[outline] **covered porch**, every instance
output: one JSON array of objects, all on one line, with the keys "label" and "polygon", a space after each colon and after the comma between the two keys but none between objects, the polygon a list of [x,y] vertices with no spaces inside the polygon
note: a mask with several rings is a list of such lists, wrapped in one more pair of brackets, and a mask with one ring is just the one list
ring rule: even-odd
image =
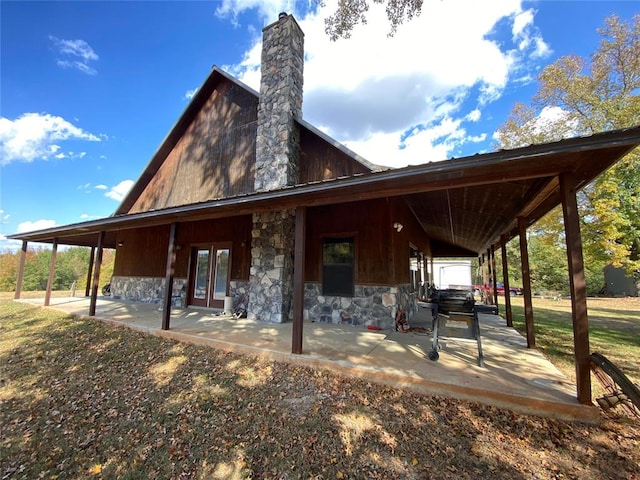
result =
[{"label": "covered porch", "polygon": [[[379,383],[410,389],[423,393],[443,395],[545,416],[591,422],[597,421],[599,413],[596,407],[579,403],[576,397],[576,387],[537,350],[528,348],[526,339],[513,329],[505,326],[505,320],[501,316],[484,313],[479,314],[485,367],[478,366],[476,341],[445,336],[440,339],[442,349],[437,363],[427,358],[432,346],[432,335],[425,331],[431,326],[430,310],[420,310],[411,324],[412,330],[406,333],[388,330],[374,331],[346,326],[305,321],[303,330],[305,350],[303,354],[291,354],[291,345],[294,326],[292,322],[278,324],[259,322],[194,308],[171,310],[171,330],[163,330],[161,324],[162,306],[99,297],[96,302],[95,319],[154,335],[230,351],[329,370]],[[51,308],[82,317],[86,315],[91,299],[84,297],[53,297],[50,302]],[[23,299],[22,302],[42,306],[42,299]]]},{"label": "covered porch", "polygon": [[[572,394],[581,405],[592,406],[589,358],[589,331],[577,192],[640,144],[640,126],[551,143],[392,170],[359,174],[268,191],[137,213],[122,214],[88,222],[10,236],[23,241],[15,298],[19,299],[27,242],[46,242],[54,245],[45,305],[50,305],[57,245],[91,246],[96,265],[90,265],[87,292],[91,299],[81,313],[98,316],[98,282],[103,249],[119,247],[119,233],[137,229],[162,228],[164,233],[158,266],[163,272],[163,303],[159,312],[161,316],[163,335],[180,334],[180,316],[174,317],[172,304],[177,255],[184,251],[179,241],[180,232],[197,222],[257,214],[264,215],[285,212],[293,238],[288,237],[279,260],[287,266],[287,278],[279,284],[288,286],[277,296],[284,301],[279,313],[287,312],[290,297],[293,322],[282,326],[260,325],[261,329],[280,328],[293,330],[286,337],[287,352],[300,355],[302,360],[314,359],[317,352],[309,342],[314,337],[304,330],[305,274],[308,265],[308,216],[319,207],[341,205],[349,211],[354,202],[385,201],[404,203],[407,221],[418,224],[430,241],[430,257],[477,256],[490,272],[486,279],[493,285],[493,303],[497,302],[495,250],[502,250],[504,291],[509,289],[505,244],[513,238],[519,238],[526,327],[526,347],[535,354],[534,318],[527,246],[527,229],[554,207],[562,205],[567,249],[568,281],[571,298],[576,372],[576,387]],[[399,251],[398,245],[410,246],[401,222],[392,215],[383,218],[386,222],[384,244],[388,252]],[[388,271],[399,271],[401,258],[391,261],[383,254],[367,260],[388,262]],[[524,370],[513,369],[527,386],[527,371],[536,371],[533,363],[524,363]],[[511,324],[510,298],[506,295],[504,312],[508,328]],[[252,232],[269,231],[254,223]],[[324,333],[318,337],[329,342],[330,334]],[[430,376],[425,374],[421,381],[429,383]],[[369,231],[362,230],[361,236],[371,235]],[[503,390],[513,389],[513,381]],[[237,330],[237,321],[229,330]]]}]

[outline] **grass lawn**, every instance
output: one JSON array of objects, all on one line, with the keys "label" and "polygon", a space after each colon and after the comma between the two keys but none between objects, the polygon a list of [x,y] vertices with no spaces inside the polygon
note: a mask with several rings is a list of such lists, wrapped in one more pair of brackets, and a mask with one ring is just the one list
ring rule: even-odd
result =
[{"label": "grass lawn", "polygon": [[[640,298],[588,298],[588,307],[590,342],[590,351],[596,351],[603,354],[614,363],[636,384],[640,384]],[[537,347],[570,378],[575,382],[575,366],[573,354],[573,336],[570,299],[558,300],[533,298],[534,328]],[[514,325],[525,337],[523,298],[512,298],[512,310],[514,317]],[[594,378],[594,392],[600,387]]]},{"label": "grass lawn", "polygon": [[640,475],[640,425],[615,414],[605,417],[601,425],[586,425],[515,413],[504,409],[382,386],[322,371],[170,341],[88,319],[77,318],[5,299],[0,301],[1,428],[0,463],[2,479],[138,479],[147,478],[170,479],[344,479],[348,478],[421,479],[491,479],[566,478],[634,479]]}]

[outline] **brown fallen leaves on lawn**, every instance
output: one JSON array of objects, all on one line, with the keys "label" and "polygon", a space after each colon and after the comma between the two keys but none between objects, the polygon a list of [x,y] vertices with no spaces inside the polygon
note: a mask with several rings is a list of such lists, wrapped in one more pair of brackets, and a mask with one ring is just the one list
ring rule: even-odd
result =
[{"label": "brown fallen leaves on lawn", "polygon": [[0,302],[0,362],[3,371],[0,389],[2,436],[0,452],[2,479],[66,478],[251,479],[331,479],[378,478],[391,479],[563,478],[640,479],[640,428],[623,417],[608,416],[601,425],[595,426],[524,415],[493,407],[435,396],[429,396],[339,376],[326,371],[263,360],[169,341],[89,320],[81,320],[11,302]]}]

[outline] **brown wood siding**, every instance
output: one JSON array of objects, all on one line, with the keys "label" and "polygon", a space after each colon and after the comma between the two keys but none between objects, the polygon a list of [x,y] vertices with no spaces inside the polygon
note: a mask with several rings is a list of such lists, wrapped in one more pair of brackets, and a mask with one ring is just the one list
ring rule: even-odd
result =
[{"label": "brown wood siding", "polygon": [[358,173],[366,173],[370,171],[367,168],[332,145],[328,143],[305,128],[300,127],[300,144],[301,148],[300,165],[300,174],[299,183],[304,183],[332,179],[344,176],[351,176]]},{"label": "brown wood siding", "polygon": [[[404,199],[400,197],[393,197],[389,199],[390,212],[392,212],[388,220],[388,226],[391,233],[391,241],[393,245],[393,250],[395,254],[393,258],[393,269],[392,274],[393,284],[404,284],[410,281],[409,267],[410,249],[410,245],[412,245],[425,254],[430,255],[431,251],[429,238],[416,218]],[[402,231],[398,232],[393,228],[393,223],[399,223],[403,225]]]},{"label": "brown wood siding", "polygon": [[[393,285],[409,283],[409,267],[410,243],[427,254],[430,250],[428,238],[402,198],[392,198],[310,208],[308,212],[307,222],[305,282],[320,282],[322,266],[322,238],[334,236],[354,236],[356,251],[356,284]],[[403,223],[403,229],[398,233],[392,227],[394,222]]]},{"label": "brown wood siding", "polygon": [[[250,267],[252,216],[240,216],[207,221],[181,223],[178,225],[175,278],[187,278],[191,245],[221,242],[232,242],[231,280],[248,280]],[[167,253],[170,225],[165,226],[118,231],[118,242],[124,243],[117,250],[114,268],[114,276],[160,277],[165,275]]]},{"label": "brown wood siding", "polygon": [[114,272],[114,276],[164,277],[166,268],[166,262],[170,225],[139,229],[126,230],[118,232],[118,236]]},{"label": "brown wood siding", "polygon": [[255,144],[256,138],[257,100],[254,96],[230,82],[224,81],[219,83],[204,106],[188,128],[185,134],[166,158],[152,179],[129,211],[133,213],[160,209],[249,193],[254,190]]},{"label": "brown wood siding", "polygon": [[176,269],[176,277],[186,277],[188,272],[190,245],[223,242],[232,242],[231,275],[231,280],[248,280],[250,267],[252,216],[241,216],[205,221],[183,223],[179,224],[177,244],[182,248],[177,252]]}]

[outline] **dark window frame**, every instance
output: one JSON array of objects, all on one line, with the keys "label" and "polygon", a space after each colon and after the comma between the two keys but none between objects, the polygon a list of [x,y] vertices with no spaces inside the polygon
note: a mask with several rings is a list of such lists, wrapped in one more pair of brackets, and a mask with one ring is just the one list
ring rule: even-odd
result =
[{"label": "dark window frame", "polygon": [[[356,260],[357,256],[355,235],[349,234],[322,236],[321,243],[321,266],[322,278],[321,282],[322,290],[322,294],[327,296],[352,297],[355,295],[355,288]],[[331,255],[331,252],[326,252],[325,246],[342,244],[343,243],[351,243],[351,257],[350,262],[338,262],[332,263],[326,262],[326,255]]]}]

